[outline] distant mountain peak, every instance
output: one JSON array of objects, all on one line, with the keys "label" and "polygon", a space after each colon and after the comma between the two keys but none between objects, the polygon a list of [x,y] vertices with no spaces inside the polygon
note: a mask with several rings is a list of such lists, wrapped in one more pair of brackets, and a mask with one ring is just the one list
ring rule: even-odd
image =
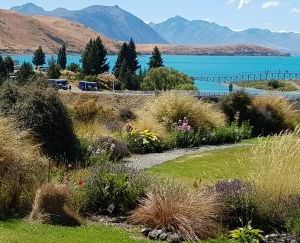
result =
[{"label": "distant mountain peak", "polygon": [[26,15],[33,15],[42,14],[46,12],[43,8],[32,3],[29,3],[22,5],[11,8],[12,12],[13,11],[19,12]]}]

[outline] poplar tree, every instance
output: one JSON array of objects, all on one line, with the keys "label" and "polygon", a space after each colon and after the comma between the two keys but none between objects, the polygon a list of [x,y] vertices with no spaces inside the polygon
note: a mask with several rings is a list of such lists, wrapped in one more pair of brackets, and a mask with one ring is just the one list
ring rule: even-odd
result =
[{"label": "poplar tree", "polygon": [[66,45],[64,43],[60,49],[59,49],[57,62],[63,70],[66,69],[67,61],[66,49]]}]

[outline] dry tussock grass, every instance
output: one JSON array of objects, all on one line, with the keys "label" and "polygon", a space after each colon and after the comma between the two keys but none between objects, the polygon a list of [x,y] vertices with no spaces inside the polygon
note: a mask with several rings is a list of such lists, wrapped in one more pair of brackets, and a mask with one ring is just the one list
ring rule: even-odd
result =
[{"label": "dry tussock grass", "polygon": [[282,97],[275,96],[269,97],[265,97],[259,96],[261,97],[257,97],[253,98],[252,102],[252,106],[253,106],[258,109],[263,109],[267,110],[266,108],[270,107],[276,111],[277,111],[278,116],[282,118],[286,124],[290,125],[294,127],[296,125],[298,117],[297,110],[294,109],[294,105],[287,100]]},{"label": "dry tussock grass", "polygon": [[38,189],[37,191],[32,211],[29,218],[32,221],[37,221],[43,223],[47,223],[56,225],[73,226],[78,226],[81,224],[79,218],[70,210],[68,206],[70,195],[69,189],[66,185],[52,184],[47,184]]},{"label": "dry tussock grass", "polygon": [[145,199],[142,199],[138,208],[134,210],[129,218],[129,221],[134,224],[143,224],[149,227],[157,229],[162,229],[173,232],[176,232],[183,236],[186,240],[208,239],[217,236],[221,231],[221,227],[217,222],[217,218],[222,209],[222,205],[218,200],[216,195],[211,192],[199,191],[195,191],[182,185],[178,185],[173,182],[166,185],[158,185],[150,191]]},{"label": "dry tussock grass", "polygon": [[89,122],[74,122],[74,130],[78,137],[83,138],[97,138],[103,136],[107,136],[111,135],[111,132],[106,127],[104,124],[100,123],[97,121],[93,121]]},{"label": "dry tussock grass", "polygon": [[27,132],[23,132],[16,128],[16,127],[11,120],[0,118],[0,199],[0,215],[4,216],[13,212],[21,214],[26,212],[30,206],[30,205],[33,200],[35,191],[47,177],[47,166],[49,162],[45,158],[41,156],[40,148],[32,139]]},{"label": "dry tussock grass", "polygon": [[248,155],[245,163],[250,163],[250,168],[251,172],[248,179],[253,183],[254,189],[254,196],[259,210],[261,214],[281,218],[289,215],[298,205],[300,201],[300,128],[298,127],[293,133],[286,132],[276,136],[268,138],[259,143],[259,146],[254,146]]},{"label": "dry tussock grass", "polygon": [[163,94],[158,97],[152,102],[147,105],[144,112],[144,117],[151,116],[160,123],[167,125],[172,125],[185,117],[189,118],[189,123],[196,129],[201,129],[206,130],[217,127],[224,126],[225,124],[225,119],[224,114],[217,110],[215,106],[211,104],[197,99],[187,95],[177,94],[170,92],[168,92]]}]

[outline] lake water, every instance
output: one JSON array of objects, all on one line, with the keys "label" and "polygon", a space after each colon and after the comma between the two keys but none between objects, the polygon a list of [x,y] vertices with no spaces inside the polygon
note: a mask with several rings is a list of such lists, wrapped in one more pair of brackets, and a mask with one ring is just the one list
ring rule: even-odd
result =
[{"label": "lake water", "polygon": [[[175,55],[163,55],[165,66],[174,68],[191,76],[197,77],[211,75],[229,75],[250,72],[262,72],[266,71],[275,72],[281,71],[300,72],[300,56],[292,57],[256,57],[234,56],[197,56],[185,55],[181,56]],[[196,86],[202,91],[228,91],[228,87],[222,84],[210,82],[200,81],[196,81]],[[25,61],[32,61],[32,55],[12,55],[13,58],[21,63]],[[149,55],[139,56],[139,61],[142,67],[143,68],[147,68],[147,64],[149,61]],[[80,64],[80,55],[68,55],[68,63],[76,63]],[[117,57],[118,56],[113,55],[108,57],[108,60],[112,69]],[[49,54],[46,59],[50,59]]]}]

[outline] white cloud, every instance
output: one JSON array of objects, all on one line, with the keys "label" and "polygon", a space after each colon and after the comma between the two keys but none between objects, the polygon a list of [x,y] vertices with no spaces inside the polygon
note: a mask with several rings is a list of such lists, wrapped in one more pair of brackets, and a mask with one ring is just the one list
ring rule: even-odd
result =
[{"label": "white cloud", "polygon": [[300,14],[300,8],[293,8],[291,11],[291,13],[298,14]]},{"label": "white cloud", "polygon": [[238,7],[236,8],[241,9],[245,6],[251,2],[251,0],[228,0],[227,3],[227,4],[231,4],[238,3]]},{"label": "white cloud", "polygon": [[262,9],[266,9],[278,7],[280,4],[280,2],[278,1],[269,1],[267,2],[262,5]]}]

